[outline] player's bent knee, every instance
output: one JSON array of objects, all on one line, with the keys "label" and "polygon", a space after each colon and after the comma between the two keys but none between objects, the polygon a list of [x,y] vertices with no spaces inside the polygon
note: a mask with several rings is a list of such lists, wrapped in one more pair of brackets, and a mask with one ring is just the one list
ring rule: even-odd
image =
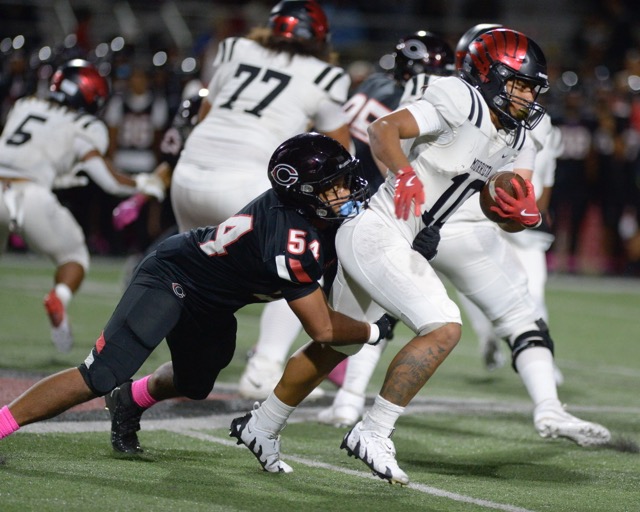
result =
[{"label": "player's bent knee", "polygon": [[440,343],[447,346],[449,349],[453,349],[457,344],[461,337],[462,330],[460,324],[453,322],[447,322],[449,323],[435,324],[430,324],[420,330],[417,334],[417,336],[422,336],[431,335],[438,338]]},{"label": "player's bent knee", "polygon": [[127,379],[119,381],[116,375],[107,367],[103,365],[98,365],[92,364],[88,366],[83,362],[78,368],[85,382],[94,394],[98,396],[103,396],[107,394]]}]

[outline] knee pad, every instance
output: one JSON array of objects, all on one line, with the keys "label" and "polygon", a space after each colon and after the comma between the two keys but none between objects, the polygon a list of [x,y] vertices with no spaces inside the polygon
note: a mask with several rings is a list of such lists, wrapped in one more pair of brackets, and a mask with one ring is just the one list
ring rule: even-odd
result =
[{"label": "knee pad", "polygon": [[94,355],[95,347],[87,358],[78,368],[85,382],[94,394],[98,396],[104,396],[114,389],[119,383],[118,377],[112,372],[108,366],[101,364],[95,364]]},{"label": "knee pad", "polygon": [[512,368],[517,372],[515,362],[520,353],[525,350],[532,347],[544,347],[548,349],[554,354],[554,343],[550,335],[548,327],[544,320],[541,318],[535,321],[535,326],[531,326],[532,328],[516,336],[509,337],[508,340],[512,353]]}]

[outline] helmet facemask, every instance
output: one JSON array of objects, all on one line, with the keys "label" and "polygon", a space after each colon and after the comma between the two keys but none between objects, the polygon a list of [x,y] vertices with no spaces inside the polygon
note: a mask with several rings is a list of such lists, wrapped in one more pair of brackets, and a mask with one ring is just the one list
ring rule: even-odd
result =
[{"label": "helmet facemask", "polygon": [[[486,91],[485,99],[489,99],[489,104],[496,114],[503,127],[508,130],[513,130],[520,126],[531,131],[540,121],[547,110],[537,101],[539,93],[546,89],[546,83],[536,83],[512,70],[499,62],[492,64],[490,73],[495,77],[489,80],[493,85],[480,86],[481,90]],[[519,95],[518,86],[526,83],[532,89],[533,97],[531,101]],[[496,88],[494,84],[500,84]],[[515,107],[516,113],[512,112]]]},{"label": "helmet facemask", "polygon": [[367,205],[370,195],[368,183],[363,176],[360,163],[337,141],[329,137],[313,132],[307,132],[293,137],[282,143],[273,154],[269,164],[268,176],[274,190],[284,205],[295,209],[307,217],[339,223],[355,215]]},{"label": "helmet facemask", "polygon": [[[315,201],[310,199],[309,204],[314,211],[314,215],[320,219],[332,222],[341,222],[360,213],[367,206],[370,195],[367,181],[361,176],[359,160],[352,160],[334,175],[313,184],[306,183],[300,186],[301,192],[306,193],[306,191],[315,197]],[[344,195],[345,189],[350,191],[348,195]],[[339,207],[338,213],[334,210]]]}]

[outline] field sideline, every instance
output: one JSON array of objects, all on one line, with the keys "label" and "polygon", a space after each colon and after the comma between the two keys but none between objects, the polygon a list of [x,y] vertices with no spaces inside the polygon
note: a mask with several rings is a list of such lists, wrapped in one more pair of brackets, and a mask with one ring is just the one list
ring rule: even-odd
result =
[{"label": "field sideline", "polygon": [[[236,384],[245,362],[245,354],[255,339],[260,306],[245,308],[239,314],[240,330],[236,355],[207,400],[200,402],[177,400],[157,405],[143,416],[141,438],[146,453],[134,460],[115,457],[108,442],[109,421],[99,399],[51,420],[28,426],[0,443],[0,511],[25,510],[99,510],[207,510],[258,511],[283,509],[376,511],[429,510],[460,511],[489,510],[522,511],[638,511],[637,491],[640,487],[640,454],[619,451],[640,442],[640,401],[637,396],[640,373],[637,314],[640,309],[640,280],[552,277],[549,283],[550,322],[557,349],[557,360],[566,378],[559,394],[570,412],[607,425],[619,444],[607,448],[583,449],[565,440],[545,440],[536,435],[531,419],[531,404],[518,377],[508,366],[488,374],[481,365],[475,341],[466,328],[459,346],[400,419],[394,438],[400,464],[413,481],[405,490],[372,477],[364,465],[338,448],[344,431],[315,423],[316,413],[330,402],[336,388],[324,383],[325,398],[298,408],[282,435],[282,457],[294,467],[293,475],[264,474],[251,454],[227,436],[230,419],[249,410],[252,404],[237,395]],[[50,343],[41,302],[51,282],[52,267],[38,257],[9,254],[0,263],[0,307],[4,311],[0,327],[0,407],[38,378],[81,362],[121,294],[124,260],[94,259],[92,270],[70,309],[77,345],[69,354],[58,354]],[[411,336],[401,325],[368,389],[369,402],[376,394],[393,351]],[[163,345],[140,372],[151,371],[168,356]]]}]

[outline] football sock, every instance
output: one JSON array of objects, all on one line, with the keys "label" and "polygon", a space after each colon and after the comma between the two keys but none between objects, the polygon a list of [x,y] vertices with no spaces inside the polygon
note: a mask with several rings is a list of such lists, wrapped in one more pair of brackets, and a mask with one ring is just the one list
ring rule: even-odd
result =
[{"label": "football sock", "polygon": [[253,413],[256,419],[256,428],[266,432],[278,434],[286,424],[287,420],[296,407],[289,406],[280,401],[272,391],[267,398],[258,409],[255,409]]},{"label": "football sock", "polygon": [[394,429],[396,421],[406,408],[394,404],[386,400],[379,394],[375,399],[374,403],[370,411],[364,417],[362,426],[362,430],[372,430],[386,437],[390,436]]},{"label": "football sock", "polygon": [[66,309],[72,298],[73,294],[69,286],[63,283],[59,283],[55,285],[54,291],[56,295],[60,300]]},{"label": "football sock", "polygon": [[4,406],[0,411],[0,439],[4,438],[8,436],[16,431],[20,428],[10,411],[8,406]]},{"label": "football sock", "polygon": [[286,300],[282,299],[266,304],[260,319],[260,333],[255,348],[255,353],[261,355],[266,359],[283,364],[287,357],[291,347],[296,340],[301,330],[301,325],[298,319],[289,306]]},{"label": "football sock", "polygon": [[386,340],[382,340],[375,346],[366,344],[355,354],[349,357],[349,362],[346,371],[342,388],[356,395],[365,395],[366,389],[387,342]]},{"label": "football sock", "polygon": [[553,357],[549,349],[542,347],[534,347],[523,350],[516,359],[516,365],[518,373],[524,384],[535,406],[547,401],[552,400],[558,401],[558,396],[554,372]]},{"label": "football sock", "polygon": [[132,397],[134,402],[140,407],[144,408],[148,408],[155,404],[158,400],[154,399],[150,394],[148,390],[148,381],[152,375],[148,375],[133,382],[131,388]]}]

